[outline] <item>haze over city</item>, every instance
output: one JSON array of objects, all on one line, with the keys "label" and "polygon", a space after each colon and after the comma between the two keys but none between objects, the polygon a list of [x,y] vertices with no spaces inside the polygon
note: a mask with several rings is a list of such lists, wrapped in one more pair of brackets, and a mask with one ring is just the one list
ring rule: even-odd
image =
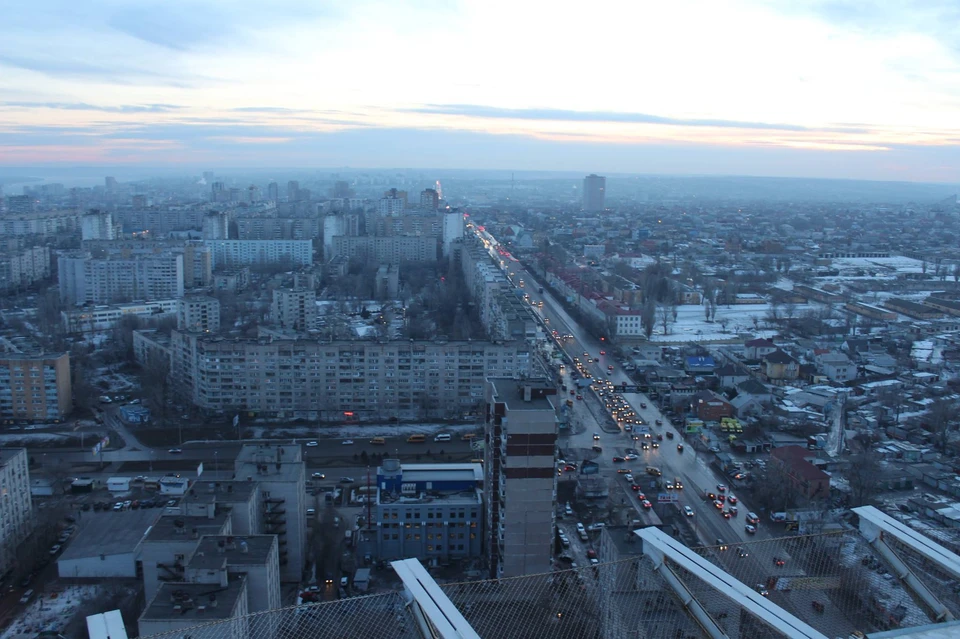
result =
[{"label": "haze over city", "polygon": [[100,165],[179,166],[433,167],[481,169],[600,171],[612,173],[718,174],[954,182],[960,162],[960,58],[951,29],[960,18],[955,2],[791,2],[573,3],[473,2],[287,2],[119,3],[95,0],[21,3],[0,22],[0,166],[13,167]]}]

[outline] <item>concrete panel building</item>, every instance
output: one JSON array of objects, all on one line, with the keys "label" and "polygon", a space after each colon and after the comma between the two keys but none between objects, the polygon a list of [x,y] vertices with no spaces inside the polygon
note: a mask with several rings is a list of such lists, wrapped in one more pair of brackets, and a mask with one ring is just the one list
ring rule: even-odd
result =
[{"label": "concrete panel building", "polygon": [[137,563],[140,558],[141,547],[147,533],[161,515],[160,511],[152,509],[143,509],[104,513],[95,517],[83,517],[79,523],[79,529],[58,559],[56,564],[60,579],[97,579],[114,578],[137,579]]},{"label": "concrete panel building", "polygon": [[159,518],[146,535],[141,545],[141,559],[145,600],[150,601],[164,582],[183,582],[186,563],[193,553],[200,538],[204,535],[231,535],[232,531],[230,515],[226,512],[218,512],[211,508],[205,515],[165,515]]},{"label": "concrete panel building", "polygon": [[117,326],[123,318],[131,315],[146,320],[154,321],[166,319],[173,316],[177,312],[178,300],[170,299],[150,302],[110,305],[103,305],[71,309],[61,311],[61,317],[65,330],[70,333],[89,333],[109,330]]},{"label": "concrete panel building", "polygon": [[235,461],[234,476],[235,480],[256,482],[260,484],[262,522],[262,534],[278,536],[281,580],[285,582],[299,582],[303,576],[306,546],[306,469],[300,445],[244,445]]},{"label": "concrete panel building", "polygon": [[109,212],[105,211],[94,210],[83,215],[81,219],[81,236],[82,240],[113,240],[117,239],[117,229],[114,224],[112,216]]},{"label": "concrete panel building", "polygon": [[[324,343],[309,339],[227,339],[174,330],[171,340],[173,378],[185,388],[192,403],[207,410],[242,410],[314,419],[350,410],[361,419],[412,418],[427,414],[458,416],[478,411],[484,399],[486,376],[519,378],[531,374],[530,347],[524,342],[493,343],[476,341],[398,341],[382,343],[349,341]],[[283,377],[284,385],[273,381]]]},{"label": "concrete panel building", "polygon": [[387,459],[377,470],[376,514],[371,526],[364,532],[364,550],[369,548],[376,557],[388,560],[415,557],[425,561],[447,562],[481,555],[483,544],[483,472],[480,464],[400,464],[399,460]]},{"label": "concrete panel building", "polygon": [[557,414],[556,386],[548,379],[531,379],[520,381],[514,379],[492,378],[487,381],[486,420],[485,495],[487,499],[487,545],[491,575],[495,578],[544,573],[551,571],[557,473],[556,468]]},{"label": "concrete panel building", "polygon": [[592,174],[585,177],[583,181],[583,202],[582,206],[584,211],[595,212],[604,210],[605,204],[605,177]]},{"label": "concrete panel building", "polygon": [[438,236],[405,236],[385,237],[363,236],[335,236],[333,240],[331,258],[343,255],[352,258],[359,258],[381,263],[398,264],[405,261],[433,262],[437,260],[438,252]]},{"label": "concrete panel building", "polygon": [[71,412],[73,407],[69,354],[37,354],[8,352],[0,354],[0,418],[37,421],[59,421]]},{"label": "concrete panel building", "polygon": [[149,301],[183,297],[184,288],[183,265],[183,254],[169,252],[157,254],[122,257],[114,255],[102,259],[94,258],[88,253],[63,253],[58,260],[58,269],[61,301],[65,304],[81,305],[89,303],[104,304],[142,300]]},{"label": "concrete panel building", "polygon": [[317,328],[318,310],[316,300],[316,291],[308,289],[275,289],[272,294],[271,320],[281,328],[287,328],[298,331],[307,331]]},{"label": "concrete panel building", "polygon": [[220,329],[220,304],[218,299],[208,296],[195,295],[182,298],[178,301],[177,312],[177,329],[202,333],[217,333]]},{"label": "concrete panel building", "polygon": [[18,287],[26,287],[50,277],[51,273],[51,258],[49,246],[38,246],[29,248],[6,250],[0,257],[0,291],[14,289]]},{"label": "concrete panel building", "polygon": [[186,289],[201,287],[206,287],[212,284],[212,274],[213,262],[211,249],[198,241],[188,241],[184,246],[183,252],[184,284]]},{"label": "concrete panel building", "polygon": [[255,536],[205,536],[200,539],[193,554],[186,564],[185,582],[227,585],[234,575],[245,575],[247,583],[248,611],[252,613],[277,609],[281,607],[281,585],[279,571],[278,538],[274,535],[259,535]]},{"label": "concrete panel building", "polygon": [[219,269],[260,264],[279,264],[287,262],[294,266],[304,266],[312,263],[313,248],[311,240],[211,240],[204,243],[211,248],[212,253],[213,269]]},{"label": "concrete panel building", "polygon": [[26,448],[0,448],[0,576],[17,567],[17,550],[20,544],[32,533],[34,525],[28,465],[28,456]]},{"label": "concrete panel building", "polygon": [[[247,624],[248,604],[247,579],[242,575],[235,575],[226,585],[201,583],[169,583],[162,586],[149,601],[138,621],[139,636],[144,637],[190,628],[190,632],[182,636],[194,639],[222,639],[227,636],[236,639],[246,639],[249,635]],[[213,622],[223,622],[233,620],[230,624]]]},{"label": "concrete panel building", "polygon": [[443,218],[442,245],[442,251],[444,256],[450,256],[454,247],[457,243],[462,241],[465,227],[463,213],[457,211],[449,213],[444,213]]}]

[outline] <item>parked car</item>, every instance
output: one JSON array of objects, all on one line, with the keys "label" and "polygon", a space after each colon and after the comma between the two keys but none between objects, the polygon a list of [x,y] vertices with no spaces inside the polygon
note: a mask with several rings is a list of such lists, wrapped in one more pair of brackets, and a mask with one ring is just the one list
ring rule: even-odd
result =
[{"label": "parked car", "polygon": [[320,472],[313,472],[311,476],[313,480],[314,479],[320,480],[325,479],[325,474]]},{"label": "parked car", "polygon": [[173,448],[168,450],[169,455],[170,454],[182,454],[183,450],[180,448]]},{"label": "parked car", "polygon": [[339,482],[342,483],[346,484],[353,483],[355,482],[354,478],[343,476],[344,477],[340,477]]},{"label": "parked car", "polygon": [[316,447],[318,446],[318,442],[316,441],[308,441],[306,444],[307,447]]}]

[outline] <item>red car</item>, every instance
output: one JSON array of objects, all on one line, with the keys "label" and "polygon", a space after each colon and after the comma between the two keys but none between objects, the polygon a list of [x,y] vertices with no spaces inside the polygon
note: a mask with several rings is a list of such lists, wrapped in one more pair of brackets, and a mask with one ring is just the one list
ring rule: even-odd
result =
[{"label": "red car", "polygon": [[738,498],[732,494],[728,496],[728,502],[731,504],[737,504],[738,502]]},{"label": "red car", "polygon": [[652,506],[651,502],[647,500],[642,500],[642,505],[644,509],[648,509],[652,508]]},{"label": "red car", "polygon": [[640,492],[639,494],[638,492],[638,500],[643,501],[647,500],[646,499],[646,497],[644,493]]},{"label": "red car", "polygon": [[582,400],[583,399],[582,395],[576,395],[576,399],[578,400]]},{"label": "red car", "polygon": [[632,486],[631,484],[631,489],[636,492],[640,491],[642,487],[640,485],[634,484]]}]

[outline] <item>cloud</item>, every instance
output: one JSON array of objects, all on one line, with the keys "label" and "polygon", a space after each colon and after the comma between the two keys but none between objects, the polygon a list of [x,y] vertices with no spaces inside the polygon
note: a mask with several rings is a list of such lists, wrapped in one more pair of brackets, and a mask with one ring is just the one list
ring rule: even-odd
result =
[{"label": "cloud", "polygon": [[188,73],[170,73],[159,71],[146,65],[132,66],[120,63],[100,64],[82,61],[72,56],[52,57],[41,54],[31,55],[0,53],[0,65],[31,71],[53,77],[61,77],[79,80],[90,80],[99,82],[108,81],[114,84],[131,84],[142,81],[173,87],[187,88],[201,82],[208,83],[216,80]]},{"label": "cloud", "polygon": [[84,103],[44,102],[15,101],[0,102],[0,107],[39,108],[74,111],[95,111],[111,113],[164,113],[177,111],[186,108],[180,105],[162,104],[107,106],[101,106]]},{"label": "cloud", "polygon": [[[798,131],[811,131],[815,129],[798,125],[714,119],[692,119],[676,118],[640,113],[609,112],[603,111],[579,111],[559,109],[514,109],[475,105],[455,104],[451,105],[428,105],[418,108],[404,109],[405,112],[451,115],[484,118],[551,121],[655,124],[673,126],[730,128],[765,130]],[[861,129],[843,127],[830,130],[857,133],[865,132]]]}]

